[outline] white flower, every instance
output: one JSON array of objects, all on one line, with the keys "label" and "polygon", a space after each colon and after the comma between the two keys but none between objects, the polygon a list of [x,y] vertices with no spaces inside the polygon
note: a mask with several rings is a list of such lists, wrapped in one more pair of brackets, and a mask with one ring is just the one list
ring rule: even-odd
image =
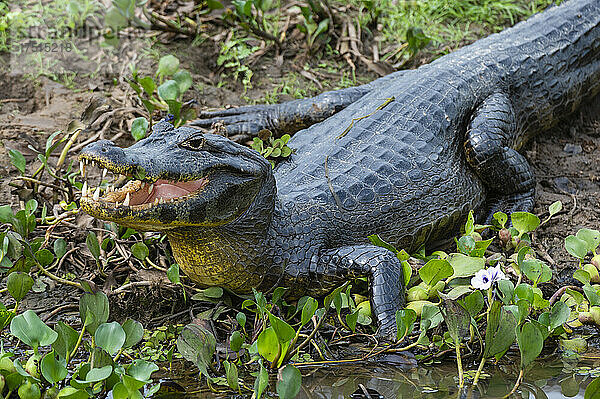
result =
[{"label": "white flower", "polygon": [[507,278],[501,269],[499,265],[498,266],[486,269],[479,270],[471,280],[471,284],[474,288],[478,289],[485,290],[489,289],[494,282]]},{"label": "white flower", "polygon": [[489,271],[486,269],[480,269],[471,280],[471,285],[477,289],[486,290],[490,288],[492,283],[492,278]]}]

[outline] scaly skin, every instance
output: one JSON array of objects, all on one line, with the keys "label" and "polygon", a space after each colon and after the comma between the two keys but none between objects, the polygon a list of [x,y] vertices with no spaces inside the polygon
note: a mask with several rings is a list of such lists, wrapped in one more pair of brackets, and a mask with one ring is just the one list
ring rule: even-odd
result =
[{"label": "scaly skin", "polygon": [[198,190],[184,200],[156,205],[128,206],[113,203],[122,200],[126,189],[94,201],[90,194],[82,198],[81,207],[91,215],[142,230],[166,231],[175,257],[183,271],[200,284],[224,286],[239,292],[271,288],[277,284],[290,287],[293,294],[321,295],[351,277],[369,276],[373,309],[383,335],[395,334],[394,313],[404,304],[403,281],[400,263],[391,252],[368,244],[367,236],[375,233],[398,247],[412,251],[424,243],[431,245],[450,236],[473,208],[482,215],[497,210],[530,210],[534,197],[534,179],[529,164],[516,150],[532,136],[552,126],[600,90],[600,3],[596,0],[575,0],[551,9],[501,33],[492,35],[413,71],[400,71],[366,85],[278,105],[249,107],[206,113],[193,125],[207,127],[220,120],[230,133],[254,133],[265,127],[276,131],[302,129],[287,144],[297,152],[273,170],[257,153],[223,138],[188,127],[174,129],[166,122],[159,123],[148,138],[124,150],[106,141],[90,144],[79,157],[124,174],[135,175],[147,183],[158,180],[191,181],[202,178]]}]

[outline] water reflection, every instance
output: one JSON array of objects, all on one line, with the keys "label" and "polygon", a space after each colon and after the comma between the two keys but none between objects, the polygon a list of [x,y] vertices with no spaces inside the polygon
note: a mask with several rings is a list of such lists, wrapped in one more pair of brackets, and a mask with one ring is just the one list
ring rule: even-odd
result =
[{"label": "water reflection", "polygon": [[[467,399],[490,398],[501,398],[510,392],[518,374],[518,356],[513,364],[485,367],[490,374],[477,388],[468,387],[462,392],[458,392],[456,367],[448,362],[433,366],[419,366],[408,369],[406,364],[402,367],[389,366],[381,363],[313,368],[300,368],[303,375],[303,383],[298,399],[326,399],[401,398],[425,398],[430,399],[453,398]],[[600,361],[589,355],[588,359],[578,363],[574,360],[563,359],[557,354],[535,363],[525,375],[524,381],[513,398],[533,399],[574,398],[583,398],[585,388],[592,378],[600,375]],[[204,389],[196,390],[190,388],[193,383],[178,378],[174,380],[171,389],[162,391],[155,398],[182,398],[233,397],[225,393],[216,395]],[[175,394],[172,390],[173,385],[188,388],[186,393]],[[269,384],[274,388],[274,380]]]}]

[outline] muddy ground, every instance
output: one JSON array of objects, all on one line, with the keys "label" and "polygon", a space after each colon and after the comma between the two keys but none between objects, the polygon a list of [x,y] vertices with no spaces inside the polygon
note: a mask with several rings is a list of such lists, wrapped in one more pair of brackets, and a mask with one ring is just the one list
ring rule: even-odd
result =
[{"label": "muddy ground", "polygon": [[[0,205],[9,204],[16,210],[30,193],[9,185],[24,186],[17,178],[18,172],[10,164],[7,149],[19,149],[28,161],[28,170],[33,171],[40,165],[29,146],[42,149],[48,136],[56,130],[64,130],[71,120],[78,119],[91,99],[104,99],[111,114],[107,119],[98,118],[95,124],[80,135],[68,157],[75,162],[78,150],[87,141],[102,138],[114,139],[122,146],[130,145],[133,141],[127,132],[129,121],[142,114],[139,105],[133,99],[132,91],[118,74],[97,75],[92,82],[85,78],[76,78],[72,89],[42,76],[33,78],[15,74],[6,57],[0,67]],[[535,213],[544,219],[549,205],[557,200],[563,201],[563,210],[535,233],[534,247],[556,271],[573,268],[577,263],[564,249],[564,238],[583,227],[600,228],[600,101],[596,101],[569,119],[534,139],[525,149],[525,154],[534,167],[538,182]],[[85,245],[85,238],[90,227],[101,233],[103,225],[80,213],[55,229],[50,237],[64,237],[73,251],[55,273],[67,273],[94,282],[109,291],[128,281],[157,281],[156,285],[133,286],[127,293],[111,296],[113,316],[118,319],[126,315],[146,323],[146,327],[167,322],[186,322],[190,313],[181,299],[181,294],[162,275],[144,270],[136,260],[108,265],[108,278],[102,277]],[[185,52],[186,44],[179,43],[169,50],[181,58],[198,83],[189,97],[197,99],[199,108],[248,104],[241,97],[245,95],[252,101],[260,102],[264,96],[281,88],[289,72],[300,70],[293,60],[285,60],[280,67],[268,52],[256,60],[253,88],[244,95],[241,84],[231,83],[218,88],[219,77],[215,70],[216,48],[209,43]],[[76,289],[63,286],[43,277],[46,288],[27,297],[21,307],[34,309],[50,320],[76,313],[79,294]],[[313,94],[329,86],[318,87],[313,75],[304,73],[300,86],[309,87],[306,94]],[[340,71],[328,76],[333,82],[351,74],[348,65],[341,63]],[[374,79],[375,75],[359,68],[357,84]],[[43,199],[51,208],[55,200],[52,189],[43,191]],[[288,94],[279,99],[292,99]]]}]

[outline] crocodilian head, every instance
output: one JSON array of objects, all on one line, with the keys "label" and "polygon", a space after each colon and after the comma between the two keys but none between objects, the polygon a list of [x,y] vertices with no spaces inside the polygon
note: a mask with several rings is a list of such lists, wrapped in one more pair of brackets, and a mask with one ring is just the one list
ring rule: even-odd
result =
[{"label": "crocodilian head", "polygon": [[90,163],[126,177],[128,181],[122,187],[90,188],[84,183],[80,207],[87,213],[102,220],[114,221],[122,225],[143,231],[162,231],[186,226],[215,227],[234,221],[247,211],[266,184],[272,184],[272,173],[270,164],[258,153],[218,135],[210,134],[188,127],[175,128],[166,121],[161,121],[155,125],[150,136],[126,149],[119,148],[107,140],[101,140],[85,147],[78,157],[83,171]]}]

